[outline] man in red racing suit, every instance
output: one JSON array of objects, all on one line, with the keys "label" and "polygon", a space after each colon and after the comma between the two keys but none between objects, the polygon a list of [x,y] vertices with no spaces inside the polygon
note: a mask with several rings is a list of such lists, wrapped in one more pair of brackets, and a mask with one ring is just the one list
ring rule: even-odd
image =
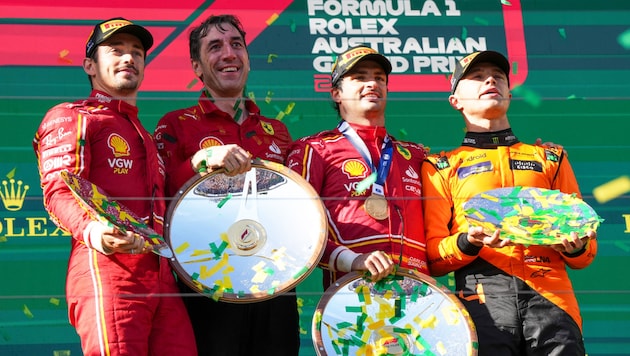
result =
[{"label": "man in red racing suit", "polygon": [[[161,233],[165,206],[163,198],[164,169],[151,136],[142,126],[135,103],[137,91],[143,76],[145,52],[153,41],[148,31],[120,17],[97,25],[89,41],[84,66],[94,87],[89,99],[58,105],[49,110],[40,125],[33,143],[38,162],[45,206],[53,222],[72,234],[66,286],[70,322],[79,334],[84,355],[196,355],[193,332],[182,301],[168,260],[148,251],[142,238],[129,233],[125,234],[99,221],[81,207],[58,173],[64,169],[89,180]],[[119,70],[93,70],[99,66],[111,66]],[[115,31],[101,32],[102,28],[114,27]],[[118,80],[119,86],[108,84]]]},{"label": "man in red racing suit", "polygon": [[[167,194],[173,197],[186,182],[197,174],[203,162],[209,172],[222,167],[228,176],[244,173],[251,168],[252,157],[284,164],[288,146],[292,140],[287,128],[281,121],[263,117],[257,105],[252,100],[244,99],[246,82],[249,72],[249,57],[245,40],[245,33],[239,20],[232,15],[212,15],[192,30],[190,36],[191,58],[197,75],[203,81],[204,87],[197,105],[167,113],[159,121],[155,131],[155,136],[159,151],[165,162],[166,170]],[[294,290],[268,300],[244,304],[216,301],[203,295],[189,296],[195,292],[180,280],[180,290],[187,295],[184,299],[195,332],[197,347],[200,355],[223,355],[230,356],[263,355],[286,356],[298,355],[300,342],[297,298]]]},{"label": "man in red racing suit", "polygon": [[[384,114],[387,96],[387,80],[392,64],[383,56],[371,48],[364,46],[356,46],[339,55],[332,74],[333,87],[331,94],[342,120],[336,129],[319,133],[296,141],[290,148],[287,165],[306,179],[320,195],[326,208],[329,225],[327,244],[320,265],[324,270],[324,289],[347,272],[354,271],[370,271],[374,280],[382,278],[393,271],[394,266],[398,265],[428,274],[423,226],[419,169],[426,155],[424,148],[420,145],[396,140],[387,134]],[[366,203],[377,195],[385,202],[380,212],[371,211]],[[376,177],[372,183],[366,184],[372,177]],[[382,171],[378,167],[390,167]]]},{"label": "man in red racing suit", "polygon": [[[565,267],[577,269],[587,267],[594,259],[597,249],[594,233],[586,238],[568,241],[559,247],[512,245],[498,240],[498,231],[492,236],[484,235],[479,227],[469,228],[462,205],[476,194],[496,188],[520,186],[556,189],[568,194],[580,194],[576,179],[563,149],[529,145],[519,142],[509,126],[506,113],[510,97],[508,83],[509,64],[505,58],[496,52],[488,51],[474,54],[462,60],[464,69],[454,76],[461,81],[458,90],[453,89],[450,103],[464,114],[468,131],[460,147],[450,152],[430,156],[422,167],[425,221],[429,263],[432,274],[438,276],[455,271],[456,290],[475,323],[479,340],[479,355],[584,355],[584,349],[581,331],[582,322],[570,280]],[[486,116],[477,117],[478,112]]]}]

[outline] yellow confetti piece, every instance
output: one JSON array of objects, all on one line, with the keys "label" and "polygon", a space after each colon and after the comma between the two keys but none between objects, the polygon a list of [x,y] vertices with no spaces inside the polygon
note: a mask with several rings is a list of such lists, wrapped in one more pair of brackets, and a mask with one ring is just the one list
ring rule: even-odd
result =
[{"label": "yellow confetti piece", "polygon": [[287,106],[284,111],[285,114],[289,115],[291,113],[295,106],[296,105],[295,102],[290,102]]},{"label": "yellow confetti piece", "polygon": [[385,326],[385,321],[381,319],[382,320],[378,320],[375,322],[368,324],[368,329],[375,330],[379,330],[377,329],[381,328]]},{"label": "yellow confetti piece", "polygon": [[285,115],[284,111],[280,111],[280,113],[279,111],[276,117],[276,121],[277,120],[281,121],[285,116]]},{"label": "yellow confetti piece", "polygon": [[424,329],[429,328],[434,329],[436,325],[438,320],[435,316],[436,315],[431,315],[429,318],[421,320],[421,321],[422,322],[418,323],[420,327]]},{"label": "yellow confetti piece", "polygon": [[208,250],[201,250],[195,249],[190,256],[193,257],[205,255],[207,255],[211,254],[211,252],[208,248]]},{"label": "yellow confetti piece", "polygon": [[54,350],[53,352],[53,356],[71,356],[71,350]]},{"label": "yellow confetti piece", "polygon": [[57,298],[50,298],[49,301],[49,303],[55,305],[55,306],[59,306],[60,304],[60,300]]},{"label": "yellow confetti piece", "polygon": [[251,269],[255,271],[258,271],[264,268],[265,267],[265,263],[264,261],[260,261],[260,262],[253,266],[252,267]]},{"label": "yellow confetti piece", "polygon": [[26,304],[24,304],[23,307],[23,312],[28,318],[32,318],[34,317],[30,310]]},{"label": "yellow confetti piece", "polygon": [[272,63],[274,58],[276,58],[279,56],[276,54],[271,53],[273,54],[268,54],[267,63]]},{"label": "yellow confetti piece", "polygon": [[7,240],[6,236],[0,236],[0,242],[7,242]]},{"label": "yellow confetti piece", "polygon": [[630,176],[621,176],[617,178],[598,186],[593,189],[593,194],[597,202],[601,204],[607,203],[609,201],[619,197],[624,194],[630,192]]},{"label": "yellow confetti piece", "polygon": [[268,105],[272,100],[272,96],[274,95],[274,92],[272,91],[267,91],[266,98],[265,96],[265,101]]},{"label": "yellow confetti piece", "polygon": [[459,318],[459,309],[456,305],[451,304],[447,306],[442,308],[441,311],[447,324],[450,325],[455,325],[459,324],[460,319]]},{"label": "yellow confetti piece", "polygon": [[250,292],[254,294],[259,293],[262,291],[260,290],[258,285],[253,285],[250,289],[249,288]]},{"label": "yellow confetti piece", "polygon": [[268,274],[264,271],[266,270],[258,270],[257,272],[251,280],[252,283],[256,283],[260,284],[264,282],[268,276]]},{"label": "yellow confetti piece", "polygon": [[180,254],[187,249],[190,245],[188,242],[184,242],[174,250],[178,254]]},{"label": "yellow confetti piece", "polygon": [[211,276],[215,274],[217,272],[222,268],[227,265],[228,261],[228,254],[224,253],[221,260],[209,269],[208,269],[206,265],[202,265],[200,268],[200,278],[202,279],[206,279]]},{"label": "yellow confetti piece", "polygon": [[267,19],[266,24],[269,25],[270,25],[277,20],[278,17],[279,19],[279,15],[277,13],[273,13],[269,19]]},{"label": "yellow confetti piece", "polygon": [[487,194],[481,194],[480,197],[494,202],[499,202],[499,198],[497,197],[492,196]]},{"label": "yellow confetti piece", "polygon": [[441,354],[439,355],[443,355],[447,354],[447,352],[446,348],[441,340],[436,343],[436,350]]}]

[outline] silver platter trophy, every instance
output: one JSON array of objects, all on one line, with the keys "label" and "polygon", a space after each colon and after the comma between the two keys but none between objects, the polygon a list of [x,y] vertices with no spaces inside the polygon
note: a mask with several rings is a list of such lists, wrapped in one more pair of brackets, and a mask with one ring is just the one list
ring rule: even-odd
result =
[{"label": "silver platter trophy", "polygon": [[225,175],[222,169],[208,174],[200,174],[192,178],[182,187],[169,207],[165,228],[165,238],[174,252],[173,267],[180,278],[192,289],[215,300],[237,303],[255,302],[270,299],[292,289],[309,275],[317,265],[323,253],[326,241],[327,223],[324,207],[316,192],[300,175],[280,164],[255,159],[249,172],[231,177]]},{"label": "silver platter trophy", "polygon": [[317,307],[313,318],[312,335],[317,355],[477,355],[477,337],[473,323],[467,311],[458,299],[444,287],[439,287],[434,279],[421,273],[407,269],[399,268],[397,272],[376,283],[370,281],[357,272],[347,274],[334,283],[326,290]]}]

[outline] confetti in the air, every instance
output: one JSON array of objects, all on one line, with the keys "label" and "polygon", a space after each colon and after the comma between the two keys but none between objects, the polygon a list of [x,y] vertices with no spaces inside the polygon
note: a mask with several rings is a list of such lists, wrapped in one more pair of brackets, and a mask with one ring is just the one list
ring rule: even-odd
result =
[{"label": "confetti in the air", "polygon": [[630,50],[630,29],[628,29],[622,33],[618,36],[618,42],[624,49],[629,50]]},{"label": "confetti in the air", "polygon": [[559,28],[558,31],[560,35],[563,39],[566,39],[567,38],[566,34],[566,30],[563,28]]},{"label": "confetti in the air", "polygon": [[478,17],[476,17],[472,20],[477,23],[482,25],[486,25],[486,27],[489,23],[489,21],[485,19]]},{"label": "confetti in the air", "polygon": [[198,82],[199,81],[198,78],[194,78],[187,86],[187,89],[190,89],[194,87]]},{"label": "confetti in the air", "polygon": [[376,173],[372,173],[367,177],[356,185],[356,192],[360,194],[362,193],[370,186],[375,182],[377,178],[377,174]]},{"label": "confetti in the air", "polygon": [[272,91],[267,91],[266,98],[265,96],[265,101],[268,105],[271,102],[272,98],[272,97],[274,94],[274,92]]},{"label": "confetti in the air", "polygon": [[296,31],[296,27],[297,25],[295,21],[296,20],[291,20],[290,28],[291,32],[295,32]]},{"label": "confetti in the air", "polygon": [[278,19],[279,15],[276,13],[272,14],[271,16],[266,22],[267,25],[270,25]]},{"label": "confetti in the air", "polygon": [[32,313],[26,304],[24,304],[22,309],[24,314],[29,318],[33,318],[34,317]]},{"label": "confetti in the air", "polygon": [[505,0],[501,0],[501,4],[508,6],[509,6],[513,5],[509,2],[511,1]]},{"label": "confetti in the air", "polygon": [[276,54],[270,53],[272,54],[269,54],[267,59],[267,63],[272,63],[273,59],[278,57],[278,55]]},{"label": "confetti in the air", "polygon": [[523,98],[525,102],[535,107],[539,107],[542,102],[541,96],[537,93],[521,85],[514,88],[512,91],[514,94]]},{"label": "confetti in the air", "polygon": [[617,178],[598,186],[593,189],[593,194],[598,203],[603,204],[609,201],[617,198],[629,192],[630,192],[630,176],[622,176]]}]

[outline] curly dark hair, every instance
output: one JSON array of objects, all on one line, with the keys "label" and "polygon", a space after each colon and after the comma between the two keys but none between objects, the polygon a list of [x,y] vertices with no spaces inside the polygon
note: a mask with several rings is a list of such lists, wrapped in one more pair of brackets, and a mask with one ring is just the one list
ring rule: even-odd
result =
[{"label": "curly dark hair", "polygon": [[209,17],[198,26],[192,29],[189,35],[189,44],[190,58],[199,62],[200,58],[201,39],[207,35],[212,25],[221,32],[225,32],[227,30],[224,26],[224,24],[229,24],[235,27],[239,32],[245,43],[245,36],[246,34],[241,23],[237,17],[233,15],[226,14],[224,15],[213,15]]}]

